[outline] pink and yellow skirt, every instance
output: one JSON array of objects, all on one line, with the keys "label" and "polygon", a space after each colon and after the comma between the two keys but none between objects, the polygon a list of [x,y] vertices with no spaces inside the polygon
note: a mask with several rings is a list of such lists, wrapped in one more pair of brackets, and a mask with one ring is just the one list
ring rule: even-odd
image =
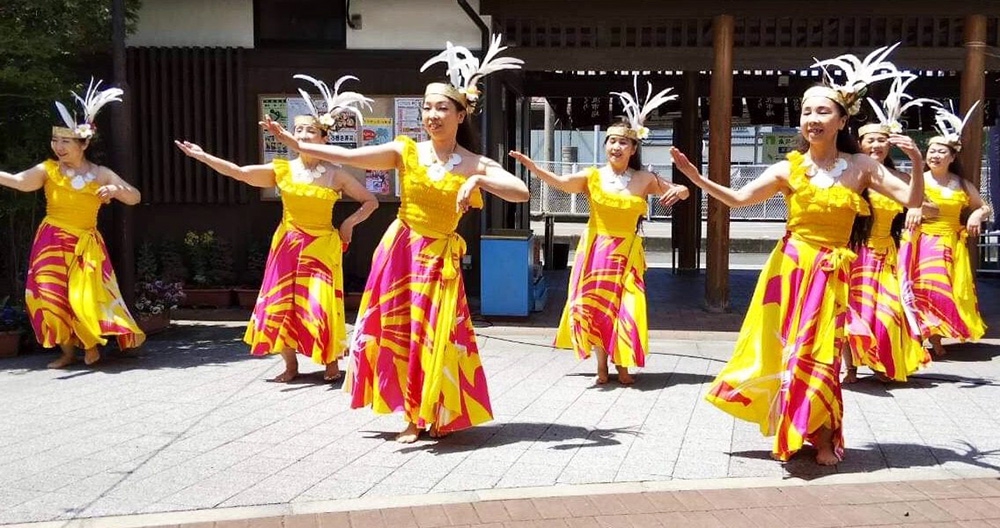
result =
[{"label": "pink and yellow skirt", "polygon": [[361,302],[350,347],[351,355],[345,390],[350,393],[352,409],[369,406],[378,414],[402,412],[408,422],[422,428],[434,426],[442,433],[453,432],[492,420],[491,406],[460,269],[460,261],[465,252],[465,241],[456,234],[419,232],[397,218],[385,233],[374,255],[372,267]]},{"label": "pink and yellow skirt", "polygon": [[284,221],[274,234],[266,265],[260,293],[244,337],[254,355],[274,354],[284,351],[295,351],[311,358],[316,363],[324,365],[335,361],[345,353],[347,341],[345,321],[342,267],[342,244],[337,230],[319,231],[302,229]]},{"label": "pink and yellow skirt", "polygon": [[139,328],[124,302],[102,237],[96,229],[78,229],[47,218],[39,226],[30,254],[30,261],[26,284],[26,303],[34,332],[39,343],[46,347],[68,344],[86,349],[107,343],[105,336],[115,336],[120,349],[137,348],[145,341],[145,335]]}]

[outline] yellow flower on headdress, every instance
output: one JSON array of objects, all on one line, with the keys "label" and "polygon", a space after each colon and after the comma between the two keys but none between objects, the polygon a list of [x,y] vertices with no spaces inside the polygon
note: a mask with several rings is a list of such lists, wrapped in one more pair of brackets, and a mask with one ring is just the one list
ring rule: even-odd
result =
[{"label": "yellow flower on headdress", "polygon": [[71,114],[61,102],[54,102],[65,126],[81,139],[86,139],[92,137],[96,130],[94,123],[97,113],[107,104],[111,102],[122,102],[121,98],[124,93],[122,89],[118,88],[99,89],[102,81],[96,81],[92,78],[84,97],[80,97],[77,93],[70,91],[83,111],[83,123],[78,123],[76,113]]},{"label": "yellow flower on headdress", "polygon": [[649,135],[649,129],[644,126],[645,120],[652,111],[664,104],[677,98],[677,94],[667,95],[673,88],[663,89],[654,95],[652,91],[652,84],[647,81],[647,94],[643,104],[639,106],[638,79],[638,74],[635,74],[633,81],[634,95],[626,92],[609,92],[621,100],[629,125],[630,130],[635,133],[639,140],[646,139]]},{"label": "yellow flower on headdress", "polygon": [[918,107],[924,104],[941,105],[938,101],[925,98],[912,99],[913,97],[905,93],[905,89],[918,77],[909,73],[900,73],[893,81],[889,91],[881,106],[870,98],[867,99],[877,116],[880,124],[886,126],[891,133],[901,133],[904,129],[902,124],[899,120],[906,110],[912,107]]}]

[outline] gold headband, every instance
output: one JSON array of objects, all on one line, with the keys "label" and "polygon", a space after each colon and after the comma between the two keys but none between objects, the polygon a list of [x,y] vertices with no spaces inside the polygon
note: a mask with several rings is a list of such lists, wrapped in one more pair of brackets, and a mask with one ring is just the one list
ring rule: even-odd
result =
[{"label": "gold headband", "polygon": [[865,135],[875,133],[884,135],[888,136],[891,132],[888,126],[884,124],[873,123],[869,123],[861,127],[858,132],[858,137],[862,139]]},{"label": "gold headband", "polygon": [[612,126],[607,129],[606,134],[608,136],[620,136],[634,141],[638,141],[638,135],[636,131],[629,127],[621,126]]},{"label": "gold headband", "polygon": [[931,138],[928,142],[928,147],[932,144],[938,144],[946,146],[952,149],[957,153],[961,151],[962,146],[960,140],[950,137],[942,136],[938,135]]},{"label": "gold headband", "polygon": [[52,129],[52,136],[54,137],[76,139],[89,139],[89,136],[85,136],[80,133],[76,130],[65,127],[53,126]]},{"label": "gold headband", "polygon": [[465,109],[469,109],[470,105],[467,96],[450,84],[437,82],[428,84],[425,90],[425,97],[429,95],[440,95],[445,96],[457,102]]},{"label": "gold headband", "polygon": [[803,101],[811,97],[824,97],[837,103],[846,110],[847,114],[852,116],[858,113],[860,109],[861,94],[853,92],[847,93],[825,86],[814,86],[806,90],[802,98]]}]

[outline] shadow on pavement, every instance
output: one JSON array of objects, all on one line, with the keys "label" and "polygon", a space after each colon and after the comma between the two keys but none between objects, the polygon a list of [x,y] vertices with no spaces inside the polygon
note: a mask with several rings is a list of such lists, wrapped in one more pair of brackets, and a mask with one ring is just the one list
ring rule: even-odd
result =
[{"label": "shadow on pavement", "polygon": [[[479,449],[522,443],[544,442],[553,444],[547,449],[560,450],[619,445],[616,435],[638,435],[638,432],[630,428],[613,428],[607,429],[565,425],[529,422],[509,422],[505,424],[489,424],[453,433],[446,437],[428,442],[422,442],[428,436],[421,434],[421,442],[401,448],[399,453],[408,453],[418,451],[435,454],[473,451]],[[367,438],[380,438],[388,441],[395,438],[397,432],[362,431],[366,433],[374,433]]]}]

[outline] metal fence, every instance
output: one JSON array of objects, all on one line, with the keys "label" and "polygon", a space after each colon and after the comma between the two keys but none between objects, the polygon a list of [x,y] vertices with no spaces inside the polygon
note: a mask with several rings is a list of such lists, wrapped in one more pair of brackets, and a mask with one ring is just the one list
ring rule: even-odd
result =
[{"label": "metal fence", "polygon": [[[585,217],[589,215],[589,204],[586,196],[566,193],[550,187],[533,175],[530,179],[530,211],[533,216],[576,216]],[[782,195],[778,194],[762,202],[751,206],[731,209],[730,217],[734,220],[767,220],[784,221],[787,216],[786,204]],[[747,165],[733,165],[730,172],[731,186],[737,190],[759,176],[769,165],[749,164]],[[671,218],[671,208],[660,206],[657,196],[649,196],[646,216],[652,220],[666,220]],[[541,166],[558,174],[571,174],[586,168],[590,164],[553,162],[536,162]],[[988,201],[992,202],[989,191],[990,167],[985,159],[982,166],[981,193]],[[671,180],[672,165],[649,165],[649,169]],[[707,193],[702,193],[701,208],[701,219],[707,219]],[[899,165],[900,170],[907,171],[909,167]],[[702,166],[702,174],[707,173],[707,166]]]}]

